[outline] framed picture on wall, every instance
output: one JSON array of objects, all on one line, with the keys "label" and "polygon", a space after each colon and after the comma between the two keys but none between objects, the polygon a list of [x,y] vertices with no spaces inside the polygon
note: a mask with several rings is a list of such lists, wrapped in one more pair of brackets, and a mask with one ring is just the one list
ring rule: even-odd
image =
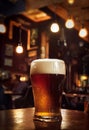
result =
[{"label": "framed picture on wall", "polygon": [[13,56],[13,45],[9,44],[5,44],[5,55],[8,56]]},{"label": "framed picture on wall", "polygon": [[13,60],[10,58],[5,58],[4,61],[4,66],[7,66],[12,67],[13,63]]},{"label": "framed picture on wall", "polygon": [[27,57],[26,61],[30,66],[30,63],[34,60],[38,58],[38,49],[32,49],[28,51],[28,59]]},{"label": "framed picture on wall", "polygon": [[33,57],[37,57],[38,53],[37,55],[38,51],[37,49],[33,49],[33,50],[28,51],[28,56],[29,58]]},{"label": "framed picture on wall", "polygon": [[30,48],[38,46],[38,29],[36,28],[32,28],[30,31]]}]

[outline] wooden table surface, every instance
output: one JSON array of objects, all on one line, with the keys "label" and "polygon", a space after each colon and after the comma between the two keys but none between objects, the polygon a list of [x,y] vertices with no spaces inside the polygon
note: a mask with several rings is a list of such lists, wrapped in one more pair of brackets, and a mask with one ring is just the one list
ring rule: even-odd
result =
[{"label": "wooden table surface", "polygon": [[57,123],[51,123],[35,122],[33,121],[34,109],[35,108],[26,108],[22,109],[18,109],[6,110],[1,110],[0,113],[0,130],[89,130],[89,114],[87,113],[85,113],[81,111],[70,110],[64,109],[61,110],[62,114],[62,119],[63,117],[61,124]]}]

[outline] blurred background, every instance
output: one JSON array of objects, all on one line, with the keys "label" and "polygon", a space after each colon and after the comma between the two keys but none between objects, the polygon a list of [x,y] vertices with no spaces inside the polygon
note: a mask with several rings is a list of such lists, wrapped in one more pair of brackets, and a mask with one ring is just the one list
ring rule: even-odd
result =
[{"label": "blurred background", "polygon": [[[6,104],[2,104],[2,109],[6,109],[23,107],[27,107],[34,106],[32,92],[31,88],[32,88],[29,75],[30,65],[31,61],[35,59],[42,58],[54,58],[63,59],[66,64],[67,73],[66,80],[64,87],[64,92],[71,94],[74,98],[73,94],[84,94],[81,96],[77,95],[77,104],[81,101],[83,106],[87,95],[89,94],[89,67],[88,69],[89,63],[89,4],[88,0],[79,0],[81,1],[75,0],[38,0],[37,2],[34,0],[0,0],[0,77],[1,83],[4,87],[4,96],[8,96],[5,99]],[[31,95],[29,101],[31,102],[27,104],[22,104],[22,106],[17,105],[19,104],[17,100],[20,98],[20,102],[22,101],[22,95]],[[70,101],[67,102],[67,106],[65,104],[66,100],[63,104],[63,108],[64,107],[69,107]],[[29,90],[31,94],[27,94]],[[9,99],[7,104],[6,99]]]}]

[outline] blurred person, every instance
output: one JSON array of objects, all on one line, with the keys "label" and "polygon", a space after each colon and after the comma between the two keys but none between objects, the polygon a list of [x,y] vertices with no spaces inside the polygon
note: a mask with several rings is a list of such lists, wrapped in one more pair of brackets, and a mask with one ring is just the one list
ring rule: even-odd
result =
[{"label": "blurred person", "polygon": [[[11,83],[10,85],[11,78],[6,78],[8,79],[4,79],[3,82],[4,95],[5,109],[11,109],[12,107],[12,94],[8,92],[11,91]],[[7,91],[7,93],[4,92]]]},{"label": "blurred person", "polygon": [[6,109],[5,108],[5,98],[3,85],[3,82],[0,78],[0,110]]},{"label": "blurred person", "polygon": [[13,86],[12,90],[14,94],[23,94],[25,90],[26,90],[28,85],[26,81],[25,82],[21,82],[18,78],[16,81],[15,79],[15,82]]}]

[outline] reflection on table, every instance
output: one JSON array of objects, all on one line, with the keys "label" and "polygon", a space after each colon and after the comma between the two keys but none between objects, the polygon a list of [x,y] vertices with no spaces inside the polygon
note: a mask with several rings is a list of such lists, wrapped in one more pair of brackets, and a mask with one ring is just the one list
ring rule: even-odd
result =
[{"label": "reflection on table", "polygon": [[34,122],[33,120],[34,110],[34,108],[23,108],[25,109],[20,109],[4,110],[0,111],[0,130],[38,130],[36,129],[41,130],[61,130],[59,129],[64,130],[88,130],[89,128],[89,115],[88,113],[80,112],[82,111],[69,110],[63,109],[61,110],[62,114],[62,121],[61,125],[60,123],[50,123],[36,122],[38,121]]}]

